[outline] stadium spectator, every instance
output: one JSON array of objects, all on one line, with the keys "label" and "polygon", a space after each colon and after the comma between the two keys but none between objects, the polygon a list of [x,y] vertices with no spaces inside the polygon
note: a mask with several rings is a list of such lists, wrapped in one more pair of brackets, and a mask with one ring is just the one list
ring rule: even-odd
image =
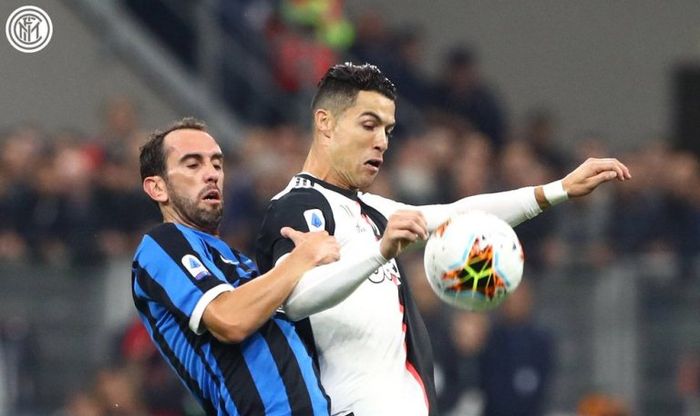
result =
[{"label": "stadium spectator", "polygon": [[453,367],[454,379],[447,381],[442,397],[441,407],[446,415],[458,416],[463,415],[477,415],[482,413],[484,408],[484,395],[481,389],[481,376],[479,371],[480,357],[484,350],[490,329],[490,319],[486,314],[463,311],[457,311],[451,315],[450,325],[451,343],[455,352],[453,356],[446,355],[440,358],[445,364]]},{"label": "stadium spectator", "polygon": [[503,106],[492,90],[483,80],[476,53],[471,49],[464,47],[455,47],[448,52],[444,60],[441,77],[436,84],[431,94],[433,106],[443,112],[461,117],[469,121],[475,129],[483,133],[491,139],[496,150],[500,150],[507,138],[507,121]]},{"label": "stadium spectator", "polygon": [[534,296],[530,285],[525,278],[516,291],[511,294],[498,311],[500,319],[494,323],[480,357],[479,378],[484,396],[484,416],[538,416],[543,414],[554,365],[554,341],[549,331],[538,326],[532,319]]}]

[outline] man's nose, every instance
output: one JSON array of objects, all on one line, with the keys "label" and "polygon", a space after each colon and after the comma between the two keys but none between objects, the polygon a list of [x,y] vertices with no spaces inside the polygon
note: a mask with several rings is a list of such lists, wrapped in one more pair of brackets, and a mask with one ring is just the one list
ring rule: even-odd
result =
[{"label": "man's nose", "polygon": [[375,142],[374,148],[382,152],[382,153],[386,151],[388,147],[388,134],[387,132],[382,130],[377,136]]},{"label": "man's nose", "polygon": [[221,173],[221,171],[211,164],[209,164],[206,169],[204,178],[205,182],[212,182],[216,183],[220,179]]}]

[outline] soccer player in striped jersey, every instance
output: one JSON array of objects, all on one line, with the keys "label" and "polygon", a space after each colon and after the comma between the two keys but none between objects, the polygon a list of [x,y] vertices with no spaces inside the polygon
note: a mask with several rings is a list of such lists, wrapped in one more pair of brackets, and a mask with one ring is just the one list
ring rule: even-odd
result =
[{"label": "soccer player in striped jersey", "polygon": [[[332,415],[433,415],[437,413],[430,342],[407,285],[394,258],[407,246],[421,239],[452,215],[474,209],[491,212],[514,226],[537,215],[551,205],[590,193],[600,184],[614,179],[625,180],[631,178],[627,167],[615,159],[589,159],[561,180],[542,186],[532,186],[505,192],[467,197],[446,205],[411,206],[364,192],[373,182],[381,167],[395,121],[395,87],[375,66],[345,63],[330,68],[320,83],[312,104],[313,118],[313,140],[302,172],[294,177],[286,188],[273,198],[267,210],[257,241],[257,261],[261,270],[268,270],[285,260],[294,246],[277,234],[280,226],[292,226],[299,230],[325,230],[336,237],[342,248],[340,260],[306,272],[285,302],[283,312],[297,323],[298,332],[310,346],[319,364],[322,385],[331,397]],[[386,244],[399,235],[398,244]]]},{"label": "soccer player in striped jersey", "polygon": [[209,415],[233,415],[300,416],[329,414],[329,400],[319,382],[314,362],[289,319],[276,311],[304,272],[316,266],[338,260],[339,244],[327,232],[303,233],[287,228],[277,231],[296,246],[286,260],[262,276],[252,261],[217,237],[217,230],[222,216],[224,171],[222,151],[203,124],[193,119],[183,119],[166,130],[153,133],[141,150],[140,161],[144,192],[159,205],[164,221],[145,235],[136,252],[132,272],[132,289],[134,302],[141,318],[158,349]]}]

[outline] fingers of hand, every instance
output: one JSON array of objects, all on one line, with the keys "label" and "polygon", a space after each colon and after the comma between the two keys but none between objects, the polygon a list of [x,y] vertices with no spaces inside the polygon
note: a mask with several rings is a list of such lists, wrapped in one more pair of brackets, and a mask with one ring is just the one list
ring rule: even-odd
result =
[{"label": "fingers of hand", "polygon": [[408,231],[415,234],[416,238],[426,239],[428,238],[427,223],[422,213],[415,211],[398,211],[393,215],[391,217],[387,225],[387,234],[394,230],[404,231]]},{"label": "fingers of hand", "polygon": [[395,230],[391,237],[392,239],[398,241],[400,245],[401,242],[412,243],[420,239],[423,239],[422,235],[418,234],[418,233],[411,230],[405,229],[400,230]]},{"label": "fingers of hand", "polygon": [[618,180],[623,181],[631,178],[631,174],[627,166],[622,163],[616,158],[607,158],[605,159],[596,159],[595,161],[597,166],[596,167],[598,172],[605,170],[614,171]]},{"label": "fingers of hand", "polygon": [[333,241],[328,243],[328,245],[324,247],[325,249],[325,254],[323,257],[323,262],[328,263],[336,261],[340,259],[340,246],[334,238]]},{"label": "fingers of hand", "polygon": [[298,244],[303,237],[304,233],[298,231],[290,227],[281,227],[280,234],[284,237],[290,239],[294,242],[295,245],[299,245]]},{"label": "fingers of hand", "polygon": [[317,264],[325,264],[336,261],[340,258],[340,246],[335,237],[331,236],[325,231],[317,232],[308,233],[308,246],[316,251]]}]

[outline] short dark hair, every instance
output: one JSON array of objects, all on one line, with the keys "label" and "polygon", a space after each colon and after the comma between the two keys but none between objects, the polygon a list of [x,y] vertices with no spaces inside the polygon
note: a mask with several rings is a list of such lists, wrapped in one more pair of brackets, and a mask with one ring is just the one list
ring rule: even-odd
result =
[{"label": "short dark hair", "polygon": [[145,144],[141,146],[139,159],[140,163],[140,172],[142,181],[146,178],[152,176],[160,176],[165,178],[166,168],[166,160],[167,156],[163,144],[165,137],[170,133],[177,130],[188,129],[192,129],[207,132],[207,127],[205,123],[193,117],[185,117],[173,123],[168,127],[163,130],[156,130],[148,136],[148,139]]},{"label": "short dark hair", "polygon": [[322,107],[327,107],[334,111],[342,111],[353,104],[359,91],[376,91],[395,102],[396,98],[396,87],[376,66],[368,63],[357,65],[347,62],[346,63],[333,65],[325,74],[318,84],[318,89],[312,101],[312,111]]}]

